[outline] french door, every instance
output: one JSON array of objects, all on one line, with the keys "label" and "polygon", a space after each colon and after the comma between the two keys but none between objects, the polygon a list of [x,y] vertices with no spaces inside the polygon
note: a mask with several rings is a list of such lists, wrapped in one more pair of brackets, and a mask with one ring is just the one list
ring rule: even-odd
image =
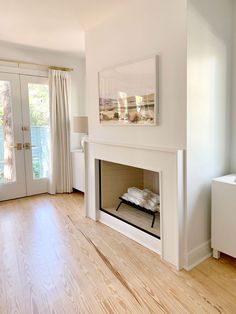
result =
[{"label": "french door", "polygon": [[49,118],[49,100],[48,81],[46,77],[41,77],[26,75],[0,73],[0,201],[10,199],[47,192],[49,165],[50,145],[49,141],[50,137]]}]

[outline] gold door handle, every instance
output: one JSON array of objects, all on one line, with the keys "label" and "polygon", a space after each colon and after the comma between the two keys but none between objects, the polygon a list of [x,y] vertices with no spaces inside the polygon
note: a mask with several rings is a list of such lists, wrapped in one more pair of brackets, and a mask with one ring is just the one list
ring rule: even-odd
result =
[{"label": "gold door handle", "polygon": [[28,150],[32,148],[33,147],[37,147],[33,145],[30,144],[32,143],[24,143],[23,146],[24,149]]},{"label": "gold door handle", "polygon": [[15,145],[10,145],[9,148],[14,148],[18,150],[22,150],[23,146],[22,143],[18,143]]}]

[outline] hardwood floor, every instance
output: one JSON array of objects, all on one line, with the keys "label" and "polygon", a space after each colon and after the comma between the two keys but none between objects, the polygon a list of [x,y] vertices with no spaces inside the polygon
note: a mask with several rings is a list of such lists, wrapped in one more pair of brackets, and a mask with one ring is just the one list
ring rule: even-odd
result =
[{"label": "hardwood floor", "polygon": [[226,256],[217,261],[211,258],[206,261],[190,272],[183,271],[179,272],[159,259],[158,255],[102,224],[83,217],[83,196],[78,193],[68,195],[62,195],[52,196],[44,195],[0,203],[0,313],[20,313],[24,314],[33,313],[64,313],[68,314],[81,313],[212,313],[236,313],[236,261]]}]

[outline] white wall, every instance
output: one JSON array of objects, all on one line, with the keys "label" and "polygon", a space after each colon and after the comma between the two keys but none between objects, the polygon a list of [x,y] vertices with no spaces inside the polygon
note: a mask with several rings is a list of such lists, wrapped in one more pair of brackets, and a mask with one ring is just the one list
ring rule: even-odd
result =
[{"label": "white wall", "polygon": [[233,74],[232,95],[232,105],[231,126],[231,167],[230,172],[235,173],[236,173],[236,42],[235,38],[236,34],[236,3],[234,0],[233,5],[233,55]]},{"label": "white wall", "polygon": [[198,255],[196,250],[203,251],[209,246],[210,235],[210,194],[211,180],[228,172],[229,168],[229,136],[231,77],[231,46],[232,0],[188,0],[188,45],[187,64],[188,66],[187,81],[187,157],[187,241],[186,246],[188,253],[187,259],[191,260],[191,254]]},{"label": "white wall", "polygon": [[[118,14],[114,15],[101,25],[87,31],[86,38],[87,107],[89,118],[89,137],[93,139],[130,144],[140,144],[150,146],[186,148],[186,0],[149,0],[148,2],[144,0],[137,0],[135,1],[128,1],[127,5]],[[160,125],[155,127],[139,126],[100,126],[99,121],[98,80],[98,72],[103,69],[126,62],[146,58],[144,57],[156,55],[160,55],[160,71],[159,75],[160,81]]]},{"label": "white wall", "polygon": [[[89,135],[92,140],[137,145],[143,145],[187,149],[186,164],[186,213],[185,247],[187,267],[210,254],[210,194],[211,180],[215,177],[221,176],[229,171],[230,117],[232,17],[232,0],[149,0],[148,4],[143,0],[138,0],[126,7],[123,13],[120,13],[98,26],[86,32],[87,107],[89,119]],[[160,108],[161,118],[160,125],[155,127],[103,126],[99,125],[98,104],[98,72],[102,69],[155,54],[160,55]]]},{"label": "white wall", "polygon": [[[178,215],[182,212],[182,207],[179,211],[177,177],[178,170],[176,160],[177,148],[182,149],[186,148],[186,58],[186,0],[137,0],[128,2],[117,14],[107,18],[105,22],[87,31],[85,40],[86,46],[86,101],[89,120],[89,134],[90,142],[86,150],[87,158],[87,179],[86,187],[87,197],[86,202],[87,216],[94,219],[98,218],[98,212],[95,159],[101,159],[135,166],[155,171],[162,169],[162,161],[165,165],[163,171],[163,189],[162,194],[164,207],[163,211],[163,236],[161,241],[163,245],[162,257],[177,266],[181,264],[180,258],[178,229],[179,225]],[[145,126],[105,126],[99,124],[98,72],[104,69],[131,61],[142,59],[159,54],[160,125],[151,127]],[[163,147],[172,150],[171,154],[166,154],[164,158],[161,152],[136,148],[140,146]],[[96,141],[121,144],[121,146],[104,145],[94,144]],[[167,165],[168,160],[173,157],[172,164]],[[155,166],[154,169],[149,169],[152,161]],[[155,154],[159,154],[163,157],[159,159]],[[125,227],[118,230],[124,231]]]},{"label": "white wall", "polygon": [[[74,70],[71,74],[72,78],[71,101],[70,115],[72,120],[73,116],[86,114],[85,109],[85,58],[82,56],[77,56],[73,54],[68,54],[56,51],[37,49],[16,45],[0,42],[0,58],[18,60],[58,66],[61,66],[74,68]],[[71,135],[71,148],[74,149],[80,147],[80,135],[72,132]]]}]

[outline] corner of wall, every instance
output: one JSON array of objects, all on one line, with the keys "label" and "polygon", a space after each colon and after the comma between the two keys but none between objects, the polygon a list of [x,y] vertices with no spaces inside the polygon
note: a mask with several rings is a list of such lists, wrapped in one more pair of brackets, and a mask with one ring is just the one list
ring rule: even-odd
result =
[{"label": "corner of wall", "polygon": [[184,269],[188,271],[192,269],[198,265],[205,260],[212,256],[211,241],[211,239],[209,239],[209,240],[203,243],[199,246],[190,251],[185,254],[185,264]]}]

